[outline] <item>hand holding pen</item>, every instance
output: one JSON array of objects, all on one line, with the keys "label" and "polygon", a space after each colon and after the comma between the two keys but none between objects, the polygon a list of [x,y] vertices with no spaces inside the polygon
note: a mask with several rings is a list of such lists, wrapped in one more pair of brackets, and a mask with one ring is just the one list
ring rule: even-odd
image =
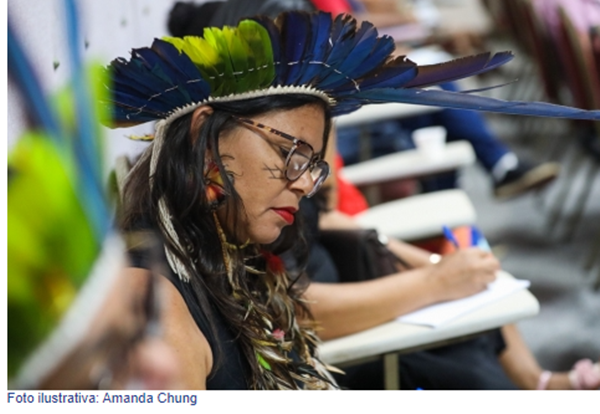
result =
[{"label": "hand holding pen", "polygon": [[[474,226],[470,226],[470,247],[477,247],[482,250],[487,251],[491,251],[490,247],[487,241],[480,231]],[[442,229],[444,237],[458,250],[461,248],[458,240],[452,230],[448,226],[444,225]]]},{"label": "hand holding pen", "polygon": [[453,244],[456,249],[456,250],[460,250],[460,246],[458,241],[454,235],[452,231],[448,226],[444,225],[442,228],[444,236],[447,240]]},{"label": "hand holding pen", "polygon": [[[439,287],[442,292],[445,300],[459,299],[477,293],[486,289],[487,284],[495,280],[496,276],[496,271],[500,269],[500,265],[498,261],[491,253],[480,248],[470,248],[480,246],[461,246],[456,236],[448,226],[444,226],[442,230],[445,238],[455,247],[456,251],[444,256],[440,263],[434,267],[434,275],[435,285]],[[478,239],[471,239],[474,242]]]}]

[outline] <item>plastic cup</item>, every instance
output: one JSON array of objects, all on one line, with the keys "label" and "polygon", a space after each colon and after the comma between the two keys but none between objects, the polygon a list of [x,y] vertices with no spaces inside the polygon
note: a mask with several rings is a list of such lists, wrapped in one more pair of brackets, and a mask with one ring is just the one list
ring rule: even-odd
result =
[{"label": "plastic cup", "polygon": [[446,139],[446,129],[441,126],[433,126],[415,130],[412,137],[416,147],[419,152],[429,159],[438,159],[443,157]]}]

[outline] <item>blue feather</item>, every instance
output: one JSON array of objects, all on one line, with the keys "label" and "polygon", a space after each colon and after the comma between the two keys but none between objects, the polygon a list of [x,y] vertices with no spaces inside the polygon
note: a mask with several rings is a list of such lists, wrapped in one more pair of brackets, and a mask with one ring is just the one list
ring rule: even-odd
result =
[{"label": "blue feather", "polygon": [[181,95],[180,99],[184,102],[189,102],[191,99],[190,89],[194,89],[192,84],[190,88],[183,87],[185,86],[185,78],[181,79],[180,74],[176,73],[172,66],[165,62],[151,49],[139,49],[134,51],[135,56],[143,61],[145,66],[150,69],[153,75],[156,76],[157,81],[161,81],[165,85],[170,85],[169,88],[176,86],[178,88],[170,90],[170,93],[176,93]]},{"label": "blue feather", "polygon": [[111,63],[113,83],[113,90],[118,91],[113,100],[119,105],[113,112],[117,122],[142,122],[159,114],[162,118],[175,108],[183,106],[193,101],[191,96],[195,96],[196,102],[207,98],[210,94],[210,85],[202,79],[202,75],[187,55],[181,53],[171,44],[156,38],[151,49],[147,48],[133,49],[131,60],[117,59]]},{"label": "blue feather", "polygon": [[310,15],[306,13],[287,13],[282,16],[285,20],[284,28],[282,32],[282,37],[284,41],[287,65],[287,69],[283,80],[286,85],[295,85],[302,73],[302,69],[304,68],[303,61],[309,59],[312,52],[312,35]]},{"label": "blue feather", "polygon": [[418,68],[416,64],[403,56],[400,56],[395,59],[387,63],[384,68],[361,82],[360,87],[363,91],[375,88],[396,87],[400,87],[415,78],[418,73]]},{"label": "blue feather", "polygon": [[[386,68],[380,70],[375,74],[371,74],[373,67],[380,67],[394,50],[394,43],[388,36],[378,39],[374,47],[372,54],[361,62],[361,66],[351,73],[353,78],[358,80],[360,88],[367,87],[372,87],[374,84],[382,82],[386,79],[395,78],[396,80],[390,82],[392,85],[411,80],[417,75],[417,71],[414,67],[414,63],[407,64],[401,56],[385,64]],[[344,95],[357,92],[356,84],[349,80],[345,86],[342,82],[327,87],[331,90],[335,90],[336,94]],[[365,78],[370,75],[372,78]]]},{"label": "blue feather", "polygon": [[[115,92],[113,98],[115,102],[118,102],[118,106],[122,108],[129,108],[128,114],[126,115],[125,119],[118,119],[118,121],[132,122],[135,119],[140,116],[154,115],[159,114],[162,116],[166,116],[170,113],[165,110],[165,106],[171,103],[160,99],[152,100],[147,99],[142,101],[136,96],[131,96],[125,88],[121,88]],[[170,108],[174,108],[178,105],[170,106]]]},{"label": "blue feather", "polygon": [[[394,102],[427,105],[447,108],[462,109],[530,116],[565,118],[588,120],[600,120],[600,110],[587,111],[581,109],[541,102],[508,101],[463,93],[439,90],[414,89],[374,89],[353,95],[345,105],[350,105],[354,102],[359,101],[365,103],[377,103]],[[335,115],[342,115],[335,106],[333,110]]]},{"label": "blue feather", "polygon": [[[377,31],[369,22],[364,21],[354,38],[354,45],[349,53],[337,68],[346,78],[332,82],[328,82],[326,78],[322,82],[324,88],[333,89],[348,82],[348,78],[355,80],[359,79],[364,74],[363,71],[370,71],[375,61],[373,58],[374,47],[378,44]],[[366,58],[369,60],[369,65],[362,65]],[[389,51],[384,58],[385,59],[393,49],[393,43]],[[376,63],[381,64],[381,60]]]},{"label": "blue feather", "polygon": [[[138,91],[137,95],[143,98],[156,95],[154,99],[165,99],[165,91],[177,85],[177,82],[165,76],[164,69],[164,65],[149,66],[147,61],[141,59],[143,50],[134,50],[131,62],[123,66],[115,66],[114,77],[114,83],[125,90]],[[154,53],[150,49],[145,49],[150,54]]]},{"label": "blue feather", "polygon": [[74,139],[75,156],[80,172],[78,186],[82,201],[98,240],[103,240],[109,229],[110,225],[108,210],[105,200],[102,184],[102,167],[100,162],[102,151],[95,137],[95,132],[98,121],[95,117],[90,94],[88,89],[80,52],[82,44],[79,32],[77,10],[74,0],[65,0],[66,21],[68,45],[71,68],[74,81],[74,95],[76,104],[77,130]]},{"label": "blue feather", "polygon": [[8,67],[10,75],[16,80],[18,86],[22,92],[26,103],[26,107],[30,109],[36,124],[47,131],[60,147],[65,144],[64,138],[60,133],[59,125],[55,116],[45,101],[40,99],[43,94],[42,88],[29,61],[26,56],[22,46],[13,31],[11,23],[9,18],[8,25],[7,43],[8,49]]},{"label": "blue feather", "polygon": [[510,52],[500,52],[493,55],[493,57],[490,52],[469,56],[438,64],[418,66],[418,74],[416,78],[402,86],[407,88],[414,87],[423,87],[456,80],[475,75],[494,69],[512,60],[515,56]]},{"label": "blue feather", "polygon": [[338,15],[334,21],[332,27],[332,31],[330,40],[332,47],[330,52],[326,60],[326,65],[332,69],[320,76],[318,83],[320,88],[327,89],[329,84],[336,82],[341,79],[347,79],[345,75],[341,73],[337,70],[340,65],[351,52],[355,45],[354,39],[352,37],[356,30],[356,21],[348,15]]},{"label": "blue feather", "polygon": [[[333,21],[332,29],[331,33],[332,43],[343,42],[349,37],[356,32],[356,20],[347,14],[338,14]],[[327,13],[330,17],[331,17],[331,14]]]},{"label": "blue feather", "polygon": [[[15,77],[36,120],[39,124],[65,153],[67,157],[74,156],[78,170],[77,181],[78,195],[97,239],[101,241],[110,226],[108,210],[102,186],[100,158],[102,153],[95,136],[97,121],[88,89],[79,51],[81,44],[78,29],[75,5],[72,0],[65,0],[64,5],[66,17],[70,63],[74,80],[73,85],[76,113],[76,131],[72,137],[70,131],[63,130],[41,88],[38,80],[24,51],[14,35],[9,22],[8,39],[8,47],[9,69]],[[72,142],[72,148],[66,147]]]},{"label": "blue feather", "polygon": [[[165,64],[171,66],[178,80],[178,84],[184,83],[186,87],[192,94],[197,95],[204,96],[203,100],[210,95],[210,85],[203,79],[199,70],[187,55],[179,53],[176,47],[169,43],[156,38],[152,46],[152,50],[166,62]],[[192,82],[189,80],[195,80]]]},{"label": "blue feather", "polygon": [[327,68],[322,64],[331,49],[329,42],[329,38],[332,22],[331,15],[324,13],[314,13],[311,17],[311,22],[313,34],[312,54],[309,58],[305,58],[306,63],[302,75],[298,80],[298,84],[313,84],[316,77]]},{"label": "blue feather", "polygon": [[[113,62],[111,66],[112,70],[113,85],[112,86],[115,91],[124,93],[129,99],[122,101],[115,101],[119,103],[127,105],[133,108],[141,108],[146,106],[149,102],[149,97],[156,96],[152,101],[157,103],[165,101],[165,97],[162,92],[174,86],[161,79],[157,79],[151,71],[138,60],[133,60],[125,64]],[[176,106],[178,102],[170,102]],[[116,121],[122,121],[120,118]]]},{"label": "blue feather", "polygon": [[356,72],[360,71],[354,75],[357,77],[361,77],[367,75],[373,69],[373,65],[380,65],[384,63],[392,54],[395,48],[394,42],[392,38],[388,36],[384,36],[376,39],[375,45],[373,46],[373,50],[368,58],[368,65],[365,65],[365,61],[360,62],[361,66],[356,69],[352,69]]}]

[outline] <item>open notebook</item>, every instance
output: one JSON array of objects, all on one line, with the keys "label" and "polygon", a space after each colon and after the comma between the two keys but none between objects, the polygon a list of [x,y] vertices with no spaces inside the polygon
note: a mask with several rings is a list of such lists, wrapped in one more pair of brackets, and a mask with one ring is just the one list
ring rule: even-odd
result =
[{"label": "open notebook", "polygon": [[480,293],[462,299],[436,304],[397,318],[399,322],[436,327],[449,322],[461,316],[500,299],[520,290],[528,288],[531,283],[527,280],[522,280],[500,277],[488,285],[488,289]]}]

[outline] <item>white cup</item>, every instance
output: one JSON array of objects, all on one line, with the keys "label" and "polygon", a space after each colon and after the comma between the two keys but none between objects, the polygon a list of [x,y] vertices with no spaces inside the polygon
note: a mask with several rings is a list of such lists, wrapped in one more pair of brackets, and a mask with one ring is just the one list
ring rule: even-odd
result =
[{"label": "white cup", "polygon": [[413,140],[418,151],[422,153],[426,157],[430,159],[437,159],[442,158],[444,152],[446,137],[446,129],[441,126],[431,126],[413,131]]}]

